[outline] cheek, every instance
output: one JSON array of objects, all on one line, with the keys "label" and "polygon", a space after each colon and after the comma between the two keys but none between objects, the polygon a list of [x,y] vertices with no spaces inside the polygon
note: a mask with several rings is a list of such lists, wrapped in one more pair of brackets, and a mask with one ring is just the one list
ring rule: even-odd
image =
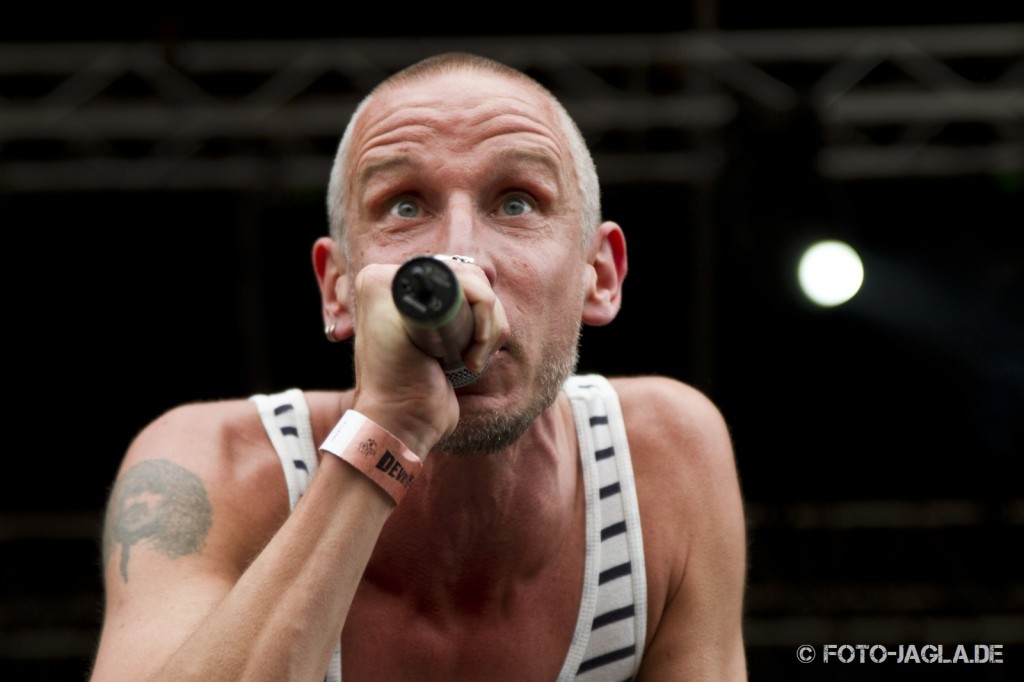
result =
[{"label": "cheek", "polygon": [[535,260],[521,259],[511,259],[504,267],[506,287],[502,287],[508,292],[509,301],[502,304],[516,306],[522,315],[522,321],[528,324],[532,319],[553,318],[571,324],[577,323],[582,315],[583,283],[579,267],[573,263],[546,258],[542,253]]},{"label": "cheek", "polygon": [[527,313],[537,314],[551,304],[551,294],[559,289],[555,270],[556,266],[541,251],[532,258],[524,257],[519,255],[503,258],[498,275],[496,284],[507,291],[508,295],[517,299],[516,303],[524,308]]},{"label": "cheek", "polygon": [[563,255],[561,259],[543,258],[536,266],[536,281],[546,283],[547,288],[556,299],[553,303],[560,304],[574,302],[579,298],[583,283],[583,271],[577,258]]},{"label": "cheek", "polygon": [[418,248],[417,244],[409,243],[394,245],[389,243],[380,244],[369,241],[362,241],[353,253],[350,264],[356,268],[351,271],[356,273],[365,266],[371,264],[400,264],[414,257],[430,253],[429,249]]}]

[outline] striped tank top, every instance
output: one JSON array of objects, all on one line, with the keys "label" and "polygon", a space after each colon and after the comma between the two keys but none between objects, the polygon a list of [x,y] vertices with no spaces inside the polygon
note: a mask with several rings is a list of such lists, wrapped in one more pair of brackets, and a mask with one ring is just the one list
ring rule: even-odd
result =
[{"label": "striped tank top", "polygon": [[[598,375],[570,376],[563,389],[571,401],[579,445],[585,489],[586,529],[584,580],[578,617],[568,654],[557,681],[618,682],[632,679],[639,669],[645,638],[647,615],[646,577],[638,506],[629,449],[617,394],[606,379]],[[253,396],[269,438],[282,462],[292,509],[305,490],[317,467],[317,445],[314,441],[307,405],[301,390],[293,389],[278,394]],[[329,682],[341,682],[340,645],[335,652],[325,678]]]}]

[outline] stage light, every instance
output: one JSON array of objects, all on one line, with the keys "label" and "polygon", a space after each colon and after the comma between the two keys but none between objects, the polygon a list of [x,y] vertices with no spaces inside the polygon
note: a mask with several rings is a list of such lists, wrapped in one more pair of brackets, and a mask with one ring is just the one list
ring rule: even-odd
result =
[{"label": "stage light", "polygon": [[800,260],[798,268],[798,279],[803,293],[814,303],[823,307],[834,307],[849,301],[859,290],[863,282],[864,270],[860,257],[854,249],[844,242],[832,240],[815,243],[806,250]]}]

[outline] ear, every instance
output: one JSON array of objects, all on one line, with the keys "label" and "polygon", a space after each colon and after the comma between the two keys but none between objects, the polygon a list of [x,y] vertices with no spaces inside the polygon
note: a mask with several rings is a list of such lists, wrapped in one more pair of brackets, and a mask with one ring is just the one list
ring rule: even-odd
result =
[{"label": "ear", "polygon": [[314,244],[312,254],[314,268],[321,294],[324,328],[334,325],[333,339],[339,341],[349,338],[353,335],[353,318],[349,303],[350,285],[347,261],[338,244],[330,237],[325,236],[318,239]]},{"label": "ear", "polygon": [[585,324],[599,326],[607,324],[615,318],[621,306],[622,287],[628,268],[627,255],[624,235],[620,226],[613,222],[604,222],[598,228],[592,238],[588,248],[585,284],[586,288],[582,320]]}]

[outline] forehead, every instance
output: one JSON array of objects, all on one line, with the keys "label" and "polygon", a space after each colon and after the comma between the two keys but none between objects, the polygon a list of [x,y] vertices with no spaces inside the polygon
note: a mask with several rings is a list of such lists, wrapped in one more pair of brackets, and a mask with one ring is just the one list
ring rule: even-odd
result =
[{"label": "forehead", "polygon": [[498,74],[458,70],[453,72],[421,76],[411,81],[387,85],[373,96],[356,123],[349,166],[354,170],[367,160],[392,153],[402,153],[421,143],[439,145],[453,153],[473,151],[497,142],[525,147],[547,154],[562,168],[570,168],[571,153],[557,110],[549,95],[529,82]]}]

